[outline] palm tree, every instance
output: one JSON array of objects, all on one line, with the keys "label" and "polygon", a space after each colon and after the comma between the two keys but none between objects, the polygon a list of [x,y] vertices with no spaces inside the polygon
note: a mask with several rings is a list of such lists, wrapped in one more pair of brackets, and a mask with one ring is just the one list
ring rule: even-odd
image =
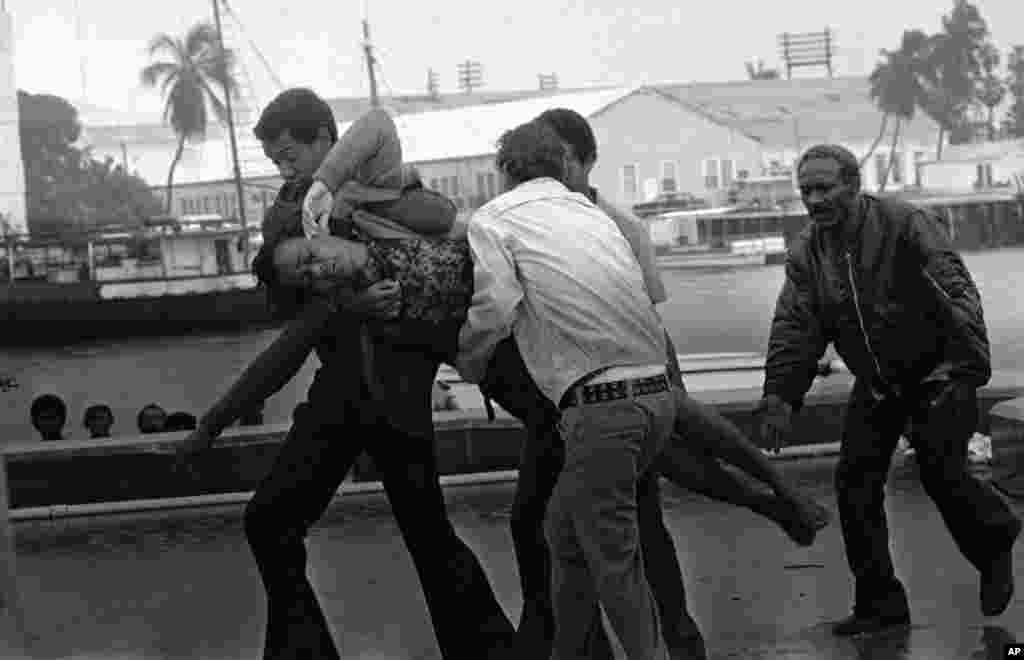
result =
[{"label": "palm tree", "polygon": [[881,50],[883,60],[878,63],[870,76],[870,96],[883,115],[880,132],[861,163],[862,167],[870,158],[884,136],[889,116],[896,117],[896,124],[892,133],[889,161],[880,184],[880,190],[884,191],[894,164],[903,121],[912,119],[921,97],[922,91],[918,77],[924,53],[929,39],[921,30],[909,30],[904,32],[899,50],[893,51]]},{"label": "palm tree", "polygon": [[167,57],[150,63],[141,72],[141,82],[148,87],[160,86],[161,93],[165,98],[164,121],[168,122],[178,137],[178,145],[168,172],[166,208],[168,215],[172,210],[171,205],[174,172],[180,160],[186,140],[202,139],[205,135],[208,121],[208,104],[217,119],[224,123],[229,119],[226,106],[214,89],[228,89],[232,95],[237,94],[238,84],[234,76],[235,53],[229,49],[222,50],[216,29],[209,22],[201,22],[190,28],[182,40],[163,33],[156,35],[149,44],[148,53],[151,59],[161,55]]}]

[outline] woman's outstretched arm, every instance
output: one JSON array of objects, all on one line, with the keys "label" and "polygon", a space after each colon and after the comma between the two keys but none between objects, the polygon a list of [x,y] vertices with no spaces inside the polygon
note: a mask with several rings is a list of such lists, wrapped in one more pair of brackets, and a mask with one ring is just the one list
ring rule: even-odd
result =
[{"label": "woman's outstretched arm", "polygon": [[288,323],[279,336],[255,359],[222,397],[200,418],[199,426],[212,437],[217,437],[223,430],[235,422],[242,414],[276,393],[295,376],[316,344],[335,308],[332,304],[322,298],[315,298],[304,307],[296,318]]}]

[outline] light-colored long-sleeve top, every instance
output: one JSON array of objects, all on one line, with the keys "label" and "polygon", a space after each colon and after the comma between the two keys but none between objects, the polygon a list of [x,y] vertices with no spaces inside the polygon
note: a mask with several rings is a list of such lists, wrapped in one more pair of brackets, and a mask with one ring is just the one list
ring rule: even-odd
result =
[{"label": "light-colored long-sleeve top", "polygon": [[649,231],[634,214],[613,204],[594,190],[597,207],[613,220],[629,243],[639,263],[643,276],[645,285],[652,304],[658,304],[667,301],[667,293],[657,264],[653,245],[651,241]]},{"label": "light-colored long-sleeve top", "polygon": [[[359,117],[339,138],[326,155],[314,175],[314,179],[323,182],[334,194],[333,217],[344,218],[351,217],[355,223],[377,238],[403,238],[418,235],[441,235],[451,230],[456,214],[454,205],[449,209],[441,208],[436,200],[410,199],[407,188],[420,181],[418,172],[410,165],[403,163],[402,146],[396,125],[389,111],[377,108]],[[375,203],[389,203],[386,213],[376,214],[355,207]]]},{"label": "light-colored long-sleeve top", "polygon": [[467,382],[480,383],[496,344],[513,332],[527,367],[539,388],[556,406],[569,388],[586,375],[603,368],[620,365],[665,364],[666,354],[665,334],[648,295],[642,271],[628,241],[613,221],[584,196],[570,191],[555,179],[541,178],[522,184],[478,209],[468,224],[468,237],[474,264],[474,291],[468,315],[459,335],[458,369]]},{"label": "light-colored long-sleeve top", "polygon": [[366,113],[353,122],[332,147],[313,177],[323,182],[332,191],[340,191],[343,184],[374,188],[367,195],[379,195],[375,201],[383,201],[397,198],[397,194],[408,182],[409,170],[403,166],[401,144],[394,121],[388,111],[377,108]]}]

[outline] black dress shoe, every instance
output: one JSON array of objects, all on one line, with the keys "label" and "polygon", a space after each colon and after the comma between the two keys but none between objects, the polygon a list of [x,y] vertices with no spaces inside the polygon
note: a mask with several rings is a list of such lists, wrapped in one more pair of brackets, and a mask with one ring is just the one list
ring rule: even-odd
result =
[{"label": "black dress shoe", "polygon": [[1010,531],[1006,545],[981,572],[980,589],[980,597],[981,609],[984,616],[991,617],[1000,615],[1007,609],[1013,597],[1014,591],[1013,556],[1013,545],[1021,531],[1022,525],[1021,520],[1016,520]]},{"label": "black dress shoe", "polygon": [[837,636],[849,636],[881,632],[889,628],[904,626],[909,626],[911,622],[909,612],[896,616],[889,615],[885,616],[880,615],[864,616],[853,614],[839,622],[833,627],[833,634]]}]

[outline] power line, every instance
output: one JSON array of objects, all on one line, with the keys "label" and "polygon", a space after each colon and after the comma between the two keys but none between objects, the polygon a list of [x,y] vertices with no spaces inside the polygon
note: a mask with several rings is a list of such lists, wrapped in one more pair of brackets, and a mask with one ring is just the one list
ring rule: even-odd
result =
[{"label": "power line", "polygon": [[283,83],[274,70],[267,59],[251,37],[249,35],[237,13],[229,6],[227,0],[221,0],[226,13],[233,19],[241,31],[250,47],[257,56],[279,91],[283,91],[285,87]]}]

